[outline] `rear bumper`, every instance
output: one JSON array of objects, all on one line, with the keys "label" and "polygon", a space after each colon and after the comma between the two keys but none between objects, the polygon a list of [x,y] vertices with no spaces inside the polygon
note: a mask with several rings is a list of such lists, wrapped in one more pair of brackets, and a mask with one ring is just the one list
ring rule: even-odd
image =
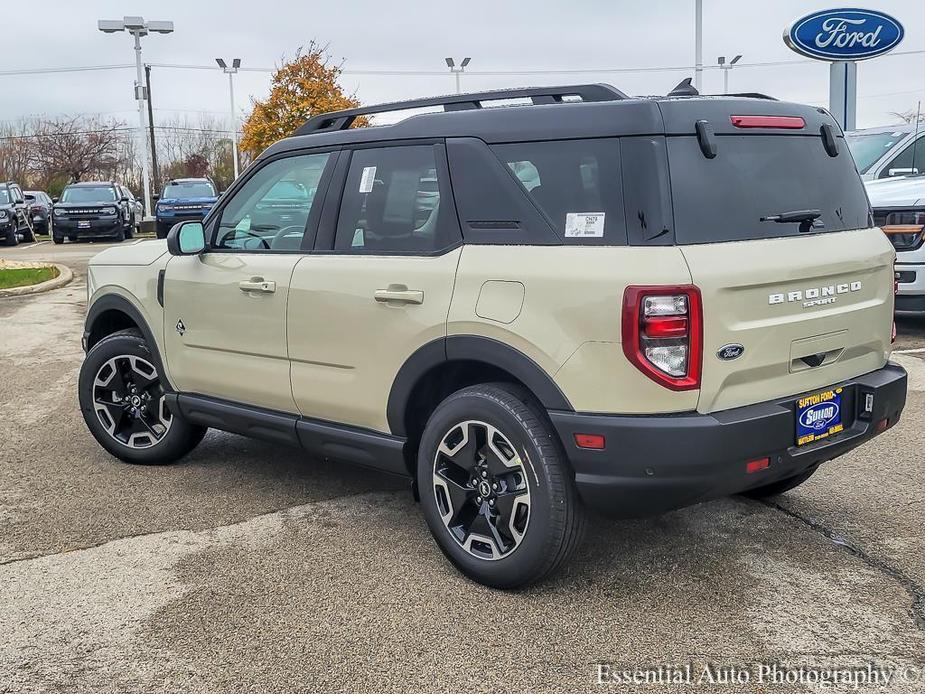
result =
[{"label": "rear bumper", "polygon": [[[845,453],[877,435],[877,423],[887,419],[887,428],[897,422],[906,400],[906,371],[900,366],[889,362],[884,368],[833,386],[843,387],[843,432],[822,441],[799,448],[795,447],[795,396],[706,415],[696,413],[658,416],[591,415],[553,411],[549,413],[574,470],[577,488],[584,502],[597,511],[617,517],[643,517],[738,493],[796,475]],[[577,448],[574,434],[604,434],[607,443],[604,451]],[[769,456],[771,467],[751,474],[746,472],[746,462]],[[868,414],[861,411],[867,393],[874,394],[874,410]]]}]

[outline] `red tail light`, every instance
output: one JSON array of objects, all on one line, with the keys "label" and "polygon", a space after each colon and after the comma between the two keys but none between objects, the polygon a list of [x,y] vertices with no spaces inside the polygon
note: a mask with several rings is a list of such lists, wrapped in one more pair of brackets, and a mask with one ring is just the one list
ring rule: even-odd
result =
[{"label": "red tail light", "polygon": [[771,128],[794,129],[801,129],[806,126],[803,117],[788,116],[731,115],[730,120],[734,126],[740,128]]},{"label": "red tail light", "polygon": [[623,350],[630,362],[652,380],[672,390],[689,390],[699,388],[702,362],[702,303],[699,289],[692,285],[678,286],[628,286],[624,292],[622,323]]}]

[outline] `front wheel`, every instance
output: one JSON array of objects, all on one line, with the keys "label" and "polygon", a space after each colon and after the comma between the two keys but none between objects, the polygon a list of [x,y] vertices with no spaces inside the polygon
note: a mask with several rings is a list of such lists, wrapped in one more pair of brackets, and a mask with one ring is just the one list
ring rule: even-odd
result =
[{"label": "front wheel", "polygon": [[141,334],[135,330],[123,330],[104,338],[89,351],[81,367],[78,384],[80,405],[84,419],[91,433],[102,447],[125,462],[137,464],[165,464],[177,460],[195,447],[205,434],[206,429],[189,423],[170,411],[166,404],[165,393],[161,375],[154,365],[155,359]]},{"label": "front wheel", "polygon": [[19,243],[18,230],[15,224],[11,226],[6,239],[7,245],[13,246],[17,246]]},{"label": "front wheel", "polygon": [[418,452],[417,477],[424,517],[440,549],[459,570],[477,582],[496,588],[514,588],[543,579],[564,564],[579,546],[584,528],[585,516],[558,438],[543,410],[523,388],[501,383],[468,387],[449,396],[437,408],[427,423]]}]

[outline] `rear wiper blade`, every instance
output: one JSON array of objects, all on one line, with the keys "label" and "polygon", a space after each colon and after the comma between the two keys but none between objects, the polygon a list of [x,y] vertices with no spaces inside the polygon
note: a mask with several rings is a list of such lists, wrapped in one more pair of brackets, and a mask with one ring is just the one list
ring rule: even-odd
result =
[{"label": "rear wiper blade", "polygon": [[817,209],[811,209],[809,210],[798,210],[785,212],[761,217],[759,221],[766,222],[787,223],[812,222],[821,217],[821,211]]}]

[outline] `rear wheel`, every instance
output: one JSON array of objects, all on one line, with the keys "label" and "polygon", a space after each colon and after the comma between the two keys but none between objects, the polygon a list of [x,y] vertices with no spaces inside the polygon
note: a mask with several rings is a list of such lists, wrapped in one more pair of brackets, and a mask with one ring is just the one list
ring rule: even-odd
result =
[{"label": "rear wheel", "polygon": [[459,570],[477,582],[496,588],[512,588],[535,582],[554,572],[568,560],[580,543],[584,528],[584,512],[558,439],[542,409],[525,390],[508,384],[487,384],[464,388],[445,399],[433,413],[424,431],[419,450],[417,474],[424,517],[441,550]]},{"label": "rear wheel", "polygon": [[35,242],[36,240],[35,234],[33,229],[27,228],[23,233],[24,241],[29,242]]},{"label": "rear wheel", "polygon": [[64,242],[64,237],[59,236],[53,233],[52,234],[52,239],[55,244],[63,244]]},{"label": "rear wheel", "polygon": [[810,478],[818,468],[812,468],[812,469],[791,477],[760,487],[755,488],[742,493],[743,496],[755,499],[761,499],[782,494],[800,485]]},{"label": "rear wheel", "polygon": [[143,337],[135,330],[124,330],[104,338],[89,351],[81,367],[79,378],[79,400],[83,416],[90,431],[102,447],[125,462],[137,464],[165,464],[175,461],[193,449],[201,441],[206,429],[187,422],[171,412],[166,404],[165,392],[161,376],[154,364],[155,360]]}]

